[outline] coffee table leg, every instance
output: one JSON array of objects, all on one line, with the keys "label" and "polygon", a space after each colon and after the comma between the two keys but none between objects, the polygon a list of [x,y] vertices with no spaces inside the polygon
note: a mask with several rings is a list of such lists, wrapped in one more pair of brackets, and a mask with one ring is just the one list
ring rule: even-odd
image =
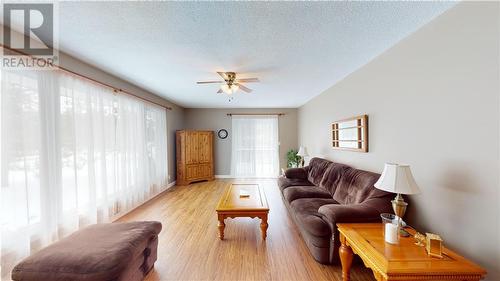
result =
[{"label": "coffee table leg", "polygon": [[219,236],[220,240],[223,240],[224,238],[224,231],[225,227],[224,218],[225,220],[224,215],[218,214],[218,222]]},{"label": "coffee table leg", "polygon": [[353,252],[349,245],[347,245],[345,237],[341,234],[340,238],[341,242],[341,245],[339,249],[339,253],[341,261],[342,269],[342,275],[343,281],[350,281],[350,271],[352,263],[353,257]]},{"label": "coffee table leg", "polygon": [[260,224],[262,235],[262,239],[265,240],[266,240],[267,236],[268,223],[268,214],[266,213],[260,217],[261,219],[261,224]]}]

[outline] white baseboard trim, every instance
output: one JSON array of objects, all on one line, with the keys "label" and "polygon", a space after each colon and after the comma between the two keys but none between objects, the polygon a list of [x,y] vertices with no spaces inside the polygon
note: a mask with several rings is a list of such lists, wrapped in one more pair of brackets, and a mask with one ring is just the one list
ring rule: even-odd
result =
[{"label": "white baseboard trim", "polygon": [[176,185],[176,181],[175,181],[171,183],[170,183],[163,189],[157,194],[140,204],[130,209],[123,212],[124,213],[117,214],[111,218],[110,219],[109,221],[114,222],[136,209],[143,205],[159,196],[164,192]]},{"label": "white baseboard trim", "polygon": [[215,178],[223,178],[221,179],[228,178],[235,178],[231,175],[215,175]]}]

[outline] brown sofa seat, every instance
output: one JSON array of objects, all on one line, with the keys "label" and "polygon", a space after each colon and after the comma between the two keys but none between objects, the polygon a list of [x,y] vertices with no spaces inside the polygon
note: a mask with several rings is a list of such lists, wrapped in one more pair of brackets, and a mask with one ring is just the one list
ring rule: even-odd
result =
[{"label": "brown sofa seat", "polygon": [[38,280],[57,281],[70,280],[74,281],[81,280],[104,281],[115,280],[132,281],[141,280],[152,268],[156,259],[158,239],[158,235],[162,227],[161,222],[141,222],[98,224],[84,228],[59,241],[54,243],[25,259],[12,270],[12,279],[25,281]]},{"label": "brown sofa seat", "polygon": [[278,178],[278,185],[281,191],[282,190],[283,191],[285,189],[292,186],[313,186],[312,182],[311,184],[307,179],[299,179],[283,177],[283,176]]},{"label": "brown sofa seat", "polygon": [[332,199],[332,197],[330,193],[326,190],[322,188],[314,186],[292,186],[283,190],[283,195],[285,199],[286,200],[291,203],[293,201],[297,199],[304,198],[327,198]]},{"label": "brown sofa seat", "polygon": [[327,222],[323,219],[318,211],[322,206],[334,204],[336,203],[333,199],[329,198],[304,198],[298,199],[290,203],[291,207],[295,212],[297,220],[304,228],[307,232],[315,236],[331,236],[331,230]]},{"label": "brown sofa seat", "polygon": [[327,206],[336,203],[332,198],[302,198],[294,200],[290,203],[285,202],[288,207],[297,226],[312,256],[317,260],[327,264],[330,259],[331,237],[331,229],[327,222],[322,217],[318,210],[321,206]]},{"label": "brown sofa seat", "polygon": [[[391,212],[391,204],[393,194],[376,189],[373,185],[381,175],[353,168],[346,165],[319,158],[313,158],[307,167],[290,169],[285,172],[285,178],[278,181],[283,199],[311,253],[318,262],[326,264],[338,262],[338,249],[340,244],[336,223],[343,222],[368,222],[380,220],[380,213]],[[307,181],[309,184],[298,184],[294,186],[290,183]]]}]

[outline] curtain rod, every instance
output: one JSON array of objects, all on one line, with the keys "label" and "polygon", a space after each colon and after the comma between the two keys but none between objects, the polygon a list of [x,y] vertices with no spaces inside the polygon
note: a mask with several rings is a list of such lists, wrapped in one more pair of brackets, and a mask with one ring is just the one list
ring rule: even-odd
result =
[{"label": "curtain rod", "polygon": [[[172,110],[172,107],[166,106],[161,104],[142,97],[124,90],[110,85],[105,83],[76,72],[73,71],[58,65],[54,65],[57,69],[70,74],[78,77],[83,78],[92,82],[112,89],[115,93],[118,92],[129,95],[150,103],[166,108],[168,110]],[[34,59],[41,60],[47,62],[45,59],[33,57],[33,56],[25,53],[18,50],[13,49],[2,44],[0,44],[0,47],[8,50]]]},{"label": "curtain rod", "polygon": [[240,115],[274,115],[281,116],[285,115],[285,113],[227,113],[227,116]]}]

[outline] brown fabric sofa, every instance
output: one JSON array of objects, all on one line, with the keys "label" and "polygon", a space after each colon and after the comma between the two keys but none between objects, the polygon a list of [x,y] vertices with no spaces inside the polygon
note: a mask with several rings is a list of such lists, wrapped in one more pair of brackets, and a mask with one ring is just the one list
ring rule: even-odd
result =
[{"label": "brown fabric sofa", "polygon": [[61,240],[52,244],[27,258],[17,265],[12,272],[12,280],[17,281],[78,281],[82,280],[91,281],[141,281],[152,268],[157,258],[158,235],[162,227],[161,222],[149,221],[137,222],[102,224],[93,225],[80,230]]},{"label": "brown fabric sofa", "polygon": [[386,212],[392,212],[391,201],[395,195],[377,189],[373,186],[380,176],[376,173],[355,169],[346,165],[319,158],[313,158],[308,166],[301,168],[292,168],[287,170],[284,177],[279,178],[278,183],[283,199],[312,255],[319,262],[325,264],[338,263],[338,249],[340,244],[336,223],[347,222],[369,222],[380,221],[380,214]]}]

